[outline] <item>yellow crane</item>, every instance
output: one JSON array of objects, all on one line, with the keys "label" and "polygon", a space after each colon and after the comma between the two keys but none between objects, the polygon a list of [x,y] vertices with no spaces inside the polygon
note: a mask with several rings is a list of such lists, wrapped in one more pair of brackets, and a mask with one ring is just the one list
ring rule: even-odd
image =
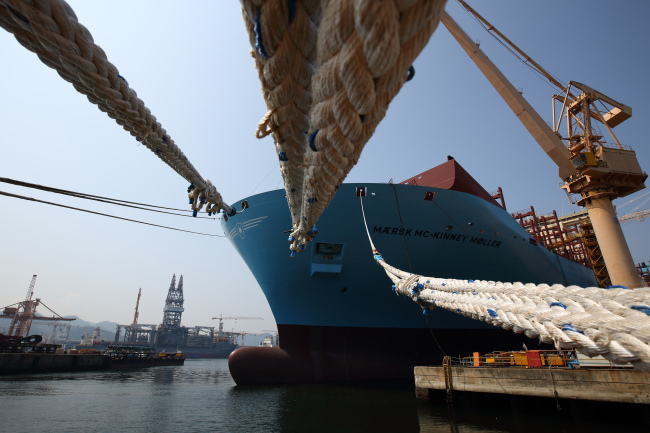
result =
[{"label": "yellow crane", "polygon": [[[616,216],[612,200],[618,197],[623,197],[643,189],[647,175],[641,169],[634,151],[620,144],[611,129],[631,117],[631,108],[612,99],[586,85],[570,81],[567,88],[561,84],[462,0],[457,1],[481,22],[490,32],[524,58],[528,64],[543,75],[561,91],[558,95],[553,95],[553,129],[548,125],[499,70],[448,14],[444,12],[441,21],[447,29],[478,67],[519,119],[536,141],[559,168],[559,175],[563,182],[562,188],[569,194],[580,194],[578,205],[586,207],[602,252],[602,256],[609,273],[612,284],[630,287],[641,287],[641,283],[628,246]],[[613,138],[615,145],[606,144],[602,136],[592,128],[592,122],[600,122]],[[567,119],[567,136],[563,138],[559,131],[563,117]],[[581,92],[577,97],[572,92],[577,90]],[[555,110],[559,103],[562,109]]]}]

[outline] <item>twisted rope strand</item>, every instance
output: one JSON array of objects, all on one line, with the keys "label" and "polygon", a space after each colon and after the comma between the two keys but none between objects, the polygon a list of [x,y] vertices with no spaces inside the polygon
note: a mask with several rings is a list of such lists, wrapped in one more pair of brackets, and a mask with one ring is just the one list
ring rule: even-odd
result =
[{"label": "twisted rope strand", "polygon": [[630,363],[636,369],[650,373],[650,316],[643,312],[650,309],[650,288],[630,289],[619,288],[606,290],[594,287],[582,288],[575,286],[511,283],[433,278],[403,272],[387,264],[381,256],[376,258],[394,284],[395,292],[411,299],[421,305],[426,314],[436,306],[519,333],[523,333],[532,338],[539,338],[542,342],[555,344],[558,349],[575,349],[589,356],[601,355],[613,363],[620,364]]},{"label": "twisted rope strand", "polygon": [[374,259],[384,270],[392,282],[395,293],[410,298],[421,306],[424,314],[429,314],[434,308],[438,307],[518,333],[522,333],[531,338],[537,338],[544,343],[555,344],[558,349],[575,349],[591,357],[600,355],[616,364],[630,363],[636,369],[650,373],[650,288],[629,289],[612,287],[606,290],[595,287],[583,288],[576,286],[512,283],[451,279],[428,277],[406,272],[389,265],[375,247],[369,232],[362,198],[360,198],[361,212]]},{"label": "twisted rope strand", "polygon": [[444,0],[401,1],[363,1],[333,0],[324,4],[317,46],[317,66],[312,86],[314,99],[310,113],[310,145],[306,152],[306,165],[300,226],[294,233],[293,250],[299,250],[313,238],[312,229],[351,169],[356,164],[365,145],[386,113],[388,106],[406,80],[409,67],[425,46],[436,27],[445,4]]},{"label": "twisted rope strand", "polygon": [[272,134],[279,161],[287,199],[291,214],[293,228],[297,227],[302,199],[303,172],[302,168],[306,142],[306,134],[309,128],[308,112],[312,102],[311,83],[314,68],[317,27],[320,16],[320,2],[314,0],[291,2],[284,0],[241,0],[244,21],[249,37],[256,65],[268,111],[259,126],[256,135],[259,139]]},{"label": "twisted rope strand", "polygon": [[426,44],[438,23],[446,0],[388,0],[381,2],[370,0],[242,0],[242,10],[268,111],[257,131],[258,138],[273,134],[292,217],[293,229],[289,238],[292,255],[301,250],[317,233],[315,224],[352,168],[356,164],[365,145],[386,113],[388,106],[406,80],[409,68]]},{"label": "twisted rope strand", "polygon": [[20,44],[37,55],[44,64],[56,70],[63,79],[69,82],[92,103],[98,107],[185,179],[202,191],[206,201],[212,204],[215,211],[220,208],[231,214],[232,209],[223,203],[221,196],[210,182],[202,177],[152,114],[114,65],[108,61],[103,49],[95,44],[91,34],[78,20],[72,8],[63,0],[41,0],[36,2],[25,0],[0,0],[0,26],[14,35]]}]

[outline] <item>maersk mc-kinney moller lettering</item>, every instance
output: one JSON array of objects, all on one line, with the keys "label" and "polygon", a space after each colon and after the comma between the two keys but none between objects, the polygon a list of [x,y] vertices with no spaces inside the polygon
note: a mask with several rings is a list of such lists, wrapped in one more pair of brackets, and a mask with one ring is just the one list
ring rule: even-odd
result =
[{"label": "maersk mc-kinney moller lettering", "polygon": [[467,243],[498,248],[501,244],[501,241],[495,240],[491,240],[487,238],[460,234],[436,231],[434,232],[422,229],[418,229],[374,226],[372,233],[377,233],[383,235],[387,235],[410,236],[461,242],[469,241]]}]

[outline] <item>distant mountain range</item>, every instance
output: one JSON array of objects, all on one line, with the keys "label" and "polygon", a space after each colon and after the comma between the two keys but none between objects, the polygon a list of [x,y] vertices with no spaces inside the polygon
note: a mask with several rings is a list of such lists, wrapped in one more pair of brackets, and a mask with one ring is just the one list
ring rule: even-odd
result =
[{"label": "distant mountain range", "polygon": [[[117,329],[118,323],[109,321],[104,321],[96,323],[86,321],[76,316],[66,316],[66,318],[75,318],[76,320],[72,322],[68,322],[73,326],[70,331],[69,340],[80,340],[84,334],[92,335],[96,328],[99,327],[104,340],[114,340],[115,334]],[[49,329],[51,329],[50,325]]]}]

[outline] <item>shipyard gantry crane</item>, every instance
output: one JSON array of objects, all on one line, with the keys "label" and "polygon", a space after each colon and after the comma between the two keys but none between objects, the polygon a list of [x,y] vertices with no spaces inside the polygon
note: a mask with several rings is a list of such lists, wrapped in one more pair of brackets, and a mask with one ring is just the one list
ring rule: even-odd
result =
[{"label": "shipyard gantry crane", "polygon": [[22,337],[28,334],[33,320],[35,311],[40,299],[32,300],[35,283],[37,275],[33,275],[25,300],[20,304],[14,316],[9,329],[9,335],[19,336]]},{"label": "shipyard gantry crane", "polygon": [[263,320],[263,318],[261,317],[254,317],[232,316],[224,316],[221,314],[217,317],[213,317],[212,320],[219,320],[218,334],[222,334],[223,332],[223,320]]},{"label": "shipyard gantry crane", "polygon": [[[647,175],[641,169],[634,151],[621,145],[611,130],[631,116],[631,108],[614,100],[583,84],[570,81],[567,88],[561,84],[462,0],[457,1],[502,42],[524,57],[528,64],[548,79],[560,92],[553,96],[553,128],[550,128],[510,82],[448,14],[444,12],[441,21],[493,86],[540,146],[559,167],[559,175],[563,182],[561,186],[567,193],[581,195],[576,204],[587,208],[612,284],[630,287],[641,287],[641,283],[628,246],[617,218],[612,199],[623,197],[643,189]],[[605,142],[602,135],[594,131],[591,122],[600,122],[614,139],[614,146]],[[563,116],[567,119],[567,137],[562,137],[559,130]],[[571,92],[577,90],[581,92],[577,97]],[[561,110],[555,110],[559,103]]]},{"label": "shipyard gantry crane", "polygon": [[[72,318],[63,318],[48,307],[38,298],[32,300],[35,283],[37,275],[33,275],[25,300],[21,302],[5,307],[0,315],[0,317],[11,318],[11,323],[9,328],[8,335],[18,337],[24,337],[28,336],[33,320],[50,321],[72,321],[76,319]],[[54,315],[52,317],[38,316],[35,315],[36,309],[41,304],[50,311]]]}]

